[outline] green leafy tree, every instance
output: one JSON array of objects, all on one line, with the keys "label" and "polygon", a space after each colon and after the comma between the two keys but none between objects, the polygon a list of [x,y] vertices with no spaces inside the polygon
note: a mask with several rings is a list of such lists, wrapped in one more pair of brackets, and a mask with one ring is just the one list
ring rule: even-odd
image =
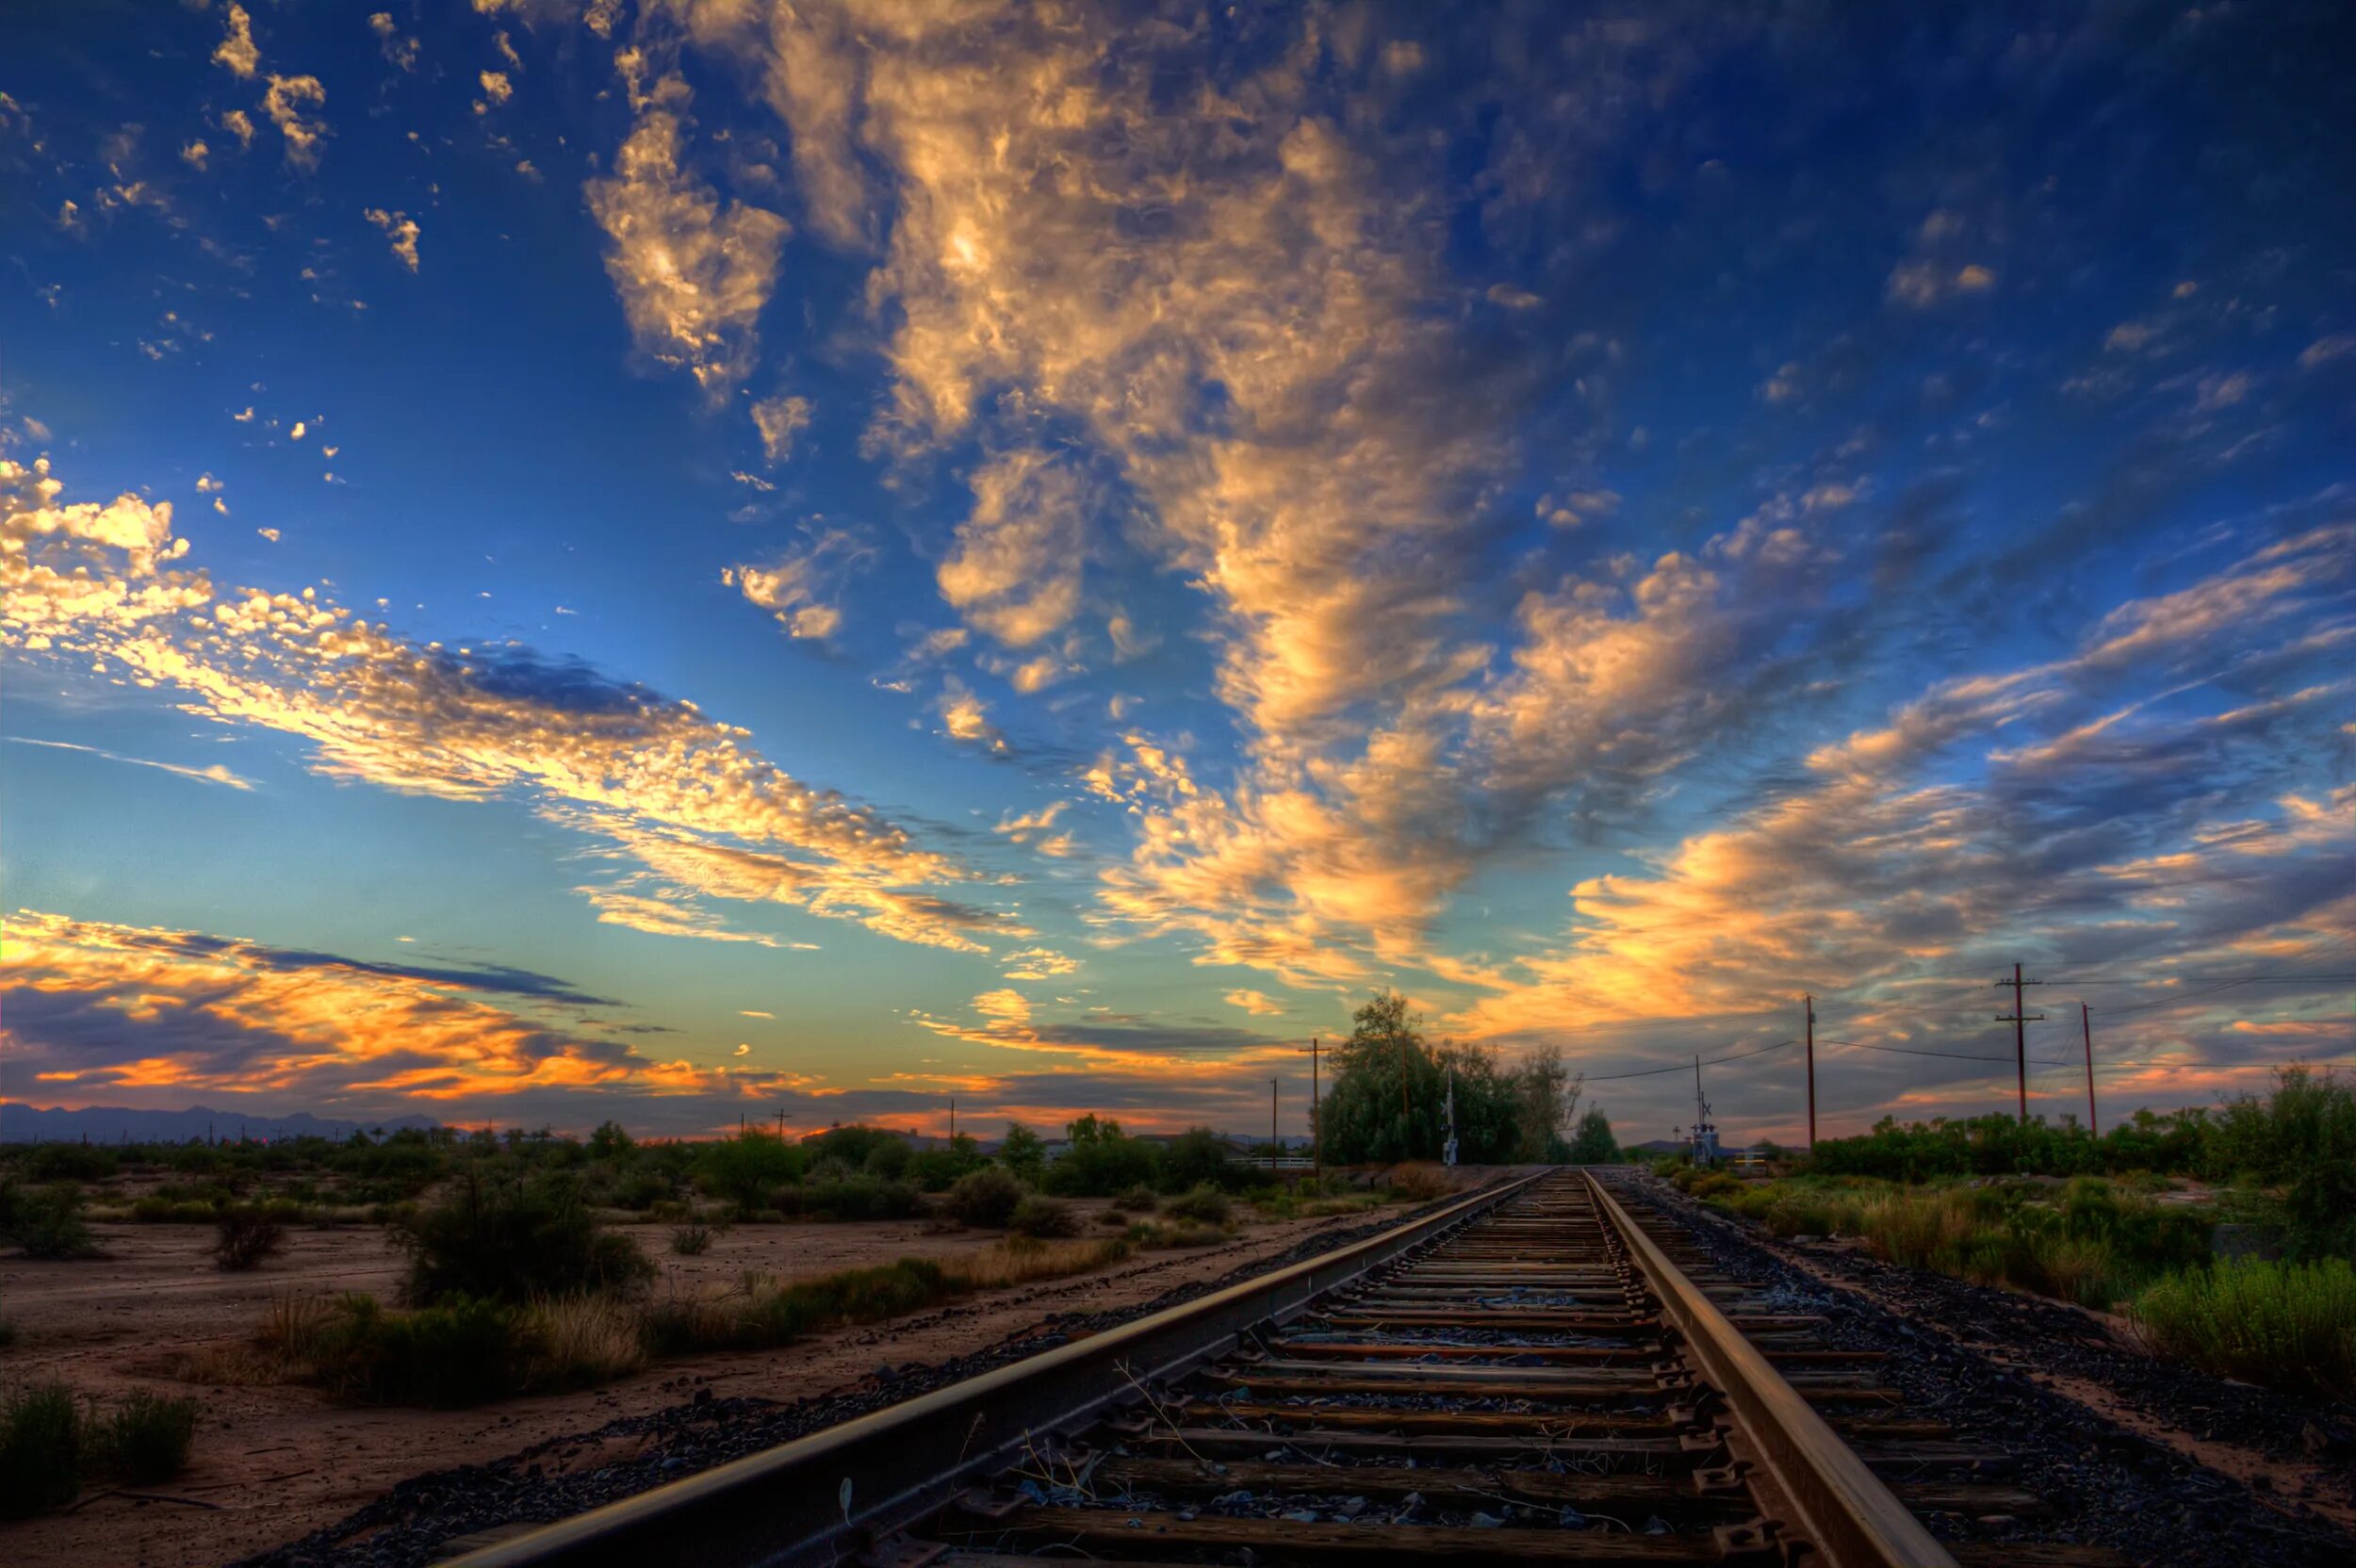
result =
[{"label": "green leafy tree", "polygon": [[730,1200],[741,1213],[769,1207],[771,1196],[777,1188],[799,1179],[807,1166],[806,1153],[773,1135],[748,1129],[735,1137],[719,1140],[701,1149],[697,1163],[697,1176],[706,1189]]},{"label": "green leafy tree", "polygon": [[1184,1192],[1201,1184],[1225,1186],[1237,1173],[1225,1143],[1208,1129],[1193,1128],[1173,1138],[1163,1152],[1160,1168],[1163,1186],[1171,1192]]},{"label": "green leafy tree", "polygon": [[1021,1179],[1036,1184],[1045,1166],[1044,1141],[1037,1134],[1019,1122],[1009,1122],[998,1156],[999,1163]]},{"label": "green leafy tree", "polygon": [[1581,1085],[1563,1064],[1560,1048],[1548,1042],[1532,1049],[1513,1073],[1517,1123],[1512,1161],[1526,1164],[1549,1162],[1563,1150],[1561,1130],[1574,1120]]},{"label": "green leafy tree", "polygon": [[1608,1164],[1620,1162],[1621,1152],[1609,1121],[1600,1105],[1589,1109],[1579,1119],[1567,1152],[1569,1164]]},{"label": "green leafy tree", "polygon": [[1408,1159],[1436,1159],[1441,1155],[1443,1076],[1438,1061],[1422,1036],[1420,1019],[1411,1016],[1404,995],[1382,990],[1353,1013],[1353,1033],[1334,1048],[1334,1079],[1323,1101],[1320,1119],[1327,1157],[1340,1163],[1385,1162]]},{"label": "green leafy tree", "polygon": [[1124,1136],[1120,1121],[1110,1119],[1100,1119],[1093,1113],[1088,1113],[1066,1125],[1067,1138],[1075,1145],[1104,1139],[1118,1139]]},{"label": "green leafy tree", "polygon": [[635,1147],[634,1140],[618,1122],[609,1119],[600,1124],[590,1136],[586,1147],[592,1160],[610,1161],[626,1155]]}]

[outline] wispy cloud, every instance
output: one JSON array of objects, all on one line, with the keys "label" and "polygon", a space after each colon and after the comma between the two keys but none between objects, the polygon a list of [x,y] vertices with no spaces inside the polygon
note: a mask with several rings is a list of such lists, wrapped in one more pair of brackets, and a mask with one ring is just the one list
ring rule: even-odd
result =
[{"label": "wispy cloud", "polygon": [[195,767],[125,756],[90,745],[21,736],[8,736],[7,740],[12,743],[81,753],[125,764],[155,769],[199,781],[216,784],[250,792],[255,787],[253,781],[235,773],[223,764]]}]

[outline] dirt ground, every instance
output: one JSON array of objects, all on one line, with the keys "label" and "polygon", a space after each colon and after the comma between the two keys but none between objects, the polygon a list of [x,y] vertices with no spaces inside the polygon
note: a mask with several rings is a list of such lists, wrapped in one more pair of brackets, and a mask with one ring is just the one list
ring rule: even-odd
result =
[{"label": "dirt ground", "polygon": [[[0,1382],[57,1379],[104,1401],[140,1386],[201,1396],[205,1407],[188,1472],[141,1494],[89,1493],[73,1511],[0,1527],[0,1563],[205,1568],[287,1541],[342,1517],[401,1479],[429,1470],[494,1459],[542,1441],[679,1403],[698,1390],[787,1400],[836,1391],[887,1364],[934,1361],[990,1346],[1054,1313],[1116,1310],[1280,1250],[1321,1228],[1365,1222],[1365,1215],[1244,1226],[1234,1240],[1213,1248],[1147,1251],[1095,1274],[984,1293],[902,1322],[840,1331],[779,1349],[678,1358],[601,1388],[451,1412],[340,1408],[304,1386],[216,1387],[172,1382],[163,1375],[177,1352],[252,1336],[274,1293],[359,1290],[390,1296],[401,1261],[377,1227],[289,1231],[286,1252],[253,1273],[223,1273],[212,1264],[208,1225],[94,1225],[105,1258],[70,1263],[0,1257],[0,1314],[17,1329],[14,1343],[0,1352]],[[931,1230],[921,1220],[744,1226],[720,1234],[699,1258],[670,1255],[667,1226],[624,1227],[680,1283],[731,1282],[748,1268],[792,1278],[909,1256],[952,1257],[989,1246],[994,1233]],[[1082,1203],[1091,1223],[1103,1204]]]}]

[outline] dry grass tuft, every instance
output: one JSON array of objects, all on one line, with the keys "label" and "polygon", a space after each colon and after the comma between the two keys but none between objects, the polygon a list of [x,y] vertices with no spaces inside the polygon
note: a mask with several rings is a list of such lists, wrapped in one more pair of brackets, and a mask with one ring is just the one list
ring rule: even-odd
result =
[{"label": "dry grass tuft", "polygon": [[647,1361],[643,1333],[644,1312],[638,1307],[610,1296],[578,1295],[535,1300],[528,1310],[535,1321],[546,1376],[559,1383],[585,1385],[609,1380],[639,1371]]},{"label": "dry grass tuft", "polygon": [[1126,1259],[1132,1250],[1126,1238],[1047,1242],[1015,1235],[970,1256],[951,1262],[944,1270],[953,1282],[968,1289],[991,1289],[1088,1272]]}]

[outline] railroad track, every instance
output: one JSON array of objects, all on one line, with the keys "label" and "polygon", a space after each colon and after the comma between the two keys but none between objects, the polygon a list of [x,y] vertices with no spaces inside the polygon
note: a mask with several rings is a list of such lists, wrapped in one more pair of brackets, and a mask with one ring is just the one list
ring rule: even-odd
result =
[{"label": "railroad track", "polygon": [[2101,1547],[1942,1544],[1926,1523],[2037,1512],[2037,1495],[2000,1478],[2006,1457],[1908,1414],[1872,1353],[1827,1345],[1820,1318],[1786,1311],[1750,1282],[1722,1277],[1636,1194],[1577,1170],[1514,1181],[1330,1254],[551,1527],[476,1546],[461,1568],[690,1560],[703,1567],[814,1562],[889,1568],[1039,1568],[1089,1560],[1141,1564],[1411,1564],[1451,1559],[1543,1563],[2094,1568],[2125,1560]]}]

